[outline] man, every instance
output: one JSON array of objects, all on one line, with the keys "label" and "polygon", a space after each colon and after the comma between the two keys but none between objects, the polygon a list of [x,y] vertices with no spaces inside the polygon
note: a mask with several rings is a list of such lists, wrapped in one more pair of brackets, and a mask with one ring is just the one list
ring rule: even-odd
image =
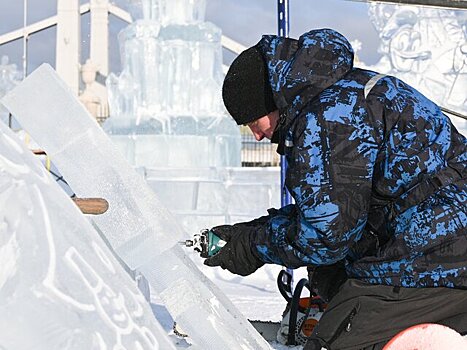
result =
[{"label": "man", "polygon": [[206,260],[205,265],[219,266],[241,276],[251,274],[266,262],[294,268],[307,265],[311,271],[310,277],[314,290],[330,303],[308,343],[308,348],[325,346],[329,349],[378,349],[397,332],[414,324],[429,322],[443,323],[461,332],[467,332],[467,187],[466,180],[467,142],[436,105],[410,86],[396,78],[353,67],[353,52],[349,42],[340,34],[328,28],[305,33],[297,40],[273,36],[263,36],[259,43],[240,54],[232,64],[223,84],[223,99],[227,109],[238,124],[248,125],[258,141],[265,137],[278,144],[278,152],[286,156],[288,164],[286,183],[295,203],[279,209],[270,209],[268,215],[249,222],[216,227],[212,230],[228,242],[218,254]]}]

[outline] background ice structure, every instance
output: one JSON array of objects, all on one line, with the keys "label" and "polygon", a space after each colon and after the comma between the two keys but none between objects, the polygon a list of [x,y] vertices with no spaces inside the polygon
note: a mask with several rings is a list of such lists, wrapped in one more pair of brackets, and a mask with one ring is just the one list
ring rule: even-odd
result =
[{"label": "background ice structure", "polygon": [[[4,96],[7,92],[13,88],[20,82],[19,73],[15,64],[10,64],[8,56],[2,56],[0,60],[0,98]],[[5,124],[9,125],[9,113],[4,107],[0,105],[0,120],[4,122]]]},{"label": "background ice structure", "polygon": [[[425,95],[440,105],[467,116],[467,30],[465,19],[462,15],[463,11],[456,11],[417,6],[400,6],[385,4],[369,4],[369,15],[375,28],[379,33],[381,41],[379,51],[384,55],[376,65],[367,67],[379,72],[396,76],[415,87]],[[451,117],[454,123],[460,131],[467,135],[467,120]]]},{"label": "background ice structure", "polygon": [[[265,214],[267,208],[280,206],[280,177],[278,168],[240,168],[239,137],[237,127],[226,116],[220,98],[222,76],[221,31],[215,25],[204,21],[205,1],[173,0],[130,0],[130,8],[134,21],[119,34],[122,68],[120,75],[111,74],[107,80],[111,116],[104,127],[130,163],[138,169],[161,200],[177,218],[187,232],[191,233],[220,224],[249,220]],[[368,68],[398,76],[444,107],[466,114],[467,48],[465,21],[454,11],[408,6],[370,4],[369,14],[381,39],[380,51],[383,55],[381,61]],[[460,132],[467,133],[467,121],[450,116]]]},{"label": "background ice structure", "polygon": [[40,162],[4,124],[0,123],[0,334],[0,350],[42,349],[47,350],[82,349],[175,349],[166,333],[155,319],[144,297],[102,239],[69,198],[58,186]]},{"label": "background ice structure", "polygon": [[239,128],[226,113],[221,100],[221,83],[223,79],[222,62],[221,31],[216,25],[204,21],[205,0],[130,0],[130,11],[134,21],[119,33],[122,69],[118,77],[110,73],[107,83],[111,117],[104,123],[104,128],[114,142],[125,155],[127,160],[144,175],[149,185],[172,212],[186,230],[192,234],[203,228],[240,221],[265,214],[268,207],[280,205],[279,183],[277,169],[241,168],[241,141]]},{"label": "background ice structure", "polygon": [[221,291],[199,271],[190,259],[184,253],[178,242],[182,237],[182,231],[176,221],[160,202],[138,174],[132,169],[99,126],[51,67],[45,64],[36,70],[3,98],[2,102],[52,159],[79,197],[98,197],[107,199],[109,206],[107,212],[94,218],[93,222],[113,247],[118,256],[133,270],[137,269],[148,279],[152,291],[158,295],[171,315],[190,336],[194,344],[193,348],[206,349],[269,349],[269,345]]},{"label": "background ice structure", "polygon": [[240,166],[240,134],[238,129],[222,108],[220,89],[222,79],[221,30],[210,22],[204,22],[205,1],[171,0],[132,0],[130,8],[134,22],[119,33],[119,39],[123,69],[118,79],[113,73],[108,77],[109,100],[112,116],[104,126],[114,142],[123,149],[129,162],[135,166],[175,168],[222,166]]}]

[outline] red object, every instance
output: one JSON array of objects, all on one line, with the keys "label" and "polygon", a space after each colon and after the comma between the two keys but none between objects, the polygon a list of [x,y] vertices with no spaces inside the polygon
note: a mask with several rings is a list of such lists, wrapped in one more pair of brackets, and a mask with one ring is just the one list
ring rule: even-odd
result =
[{"label": "red object", "polygon": [[382,350],[463,350],[467,350],[467,339],[463,338],[459,333],[452,329],[442,325],[429,323],[425,323],[410,327],[400,332],[391,339]]}]

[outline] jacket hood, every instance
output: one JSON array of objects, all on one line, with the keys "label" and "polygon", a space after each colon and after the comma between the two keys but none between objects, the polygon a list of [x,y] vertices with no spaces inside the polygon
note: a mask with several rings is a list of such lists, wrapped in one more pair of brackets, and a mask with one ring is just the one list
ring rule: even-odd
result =
[{"label": "jacket hood", "polygon": [[299,40],[270,35],[266,35],[258,42],[257,46],[263,53],[269,73],[269,77],[276,105],[280,110],[290,107],[293,103],[295,111],[297,110],[325,89],[339,80],[353,68],[353,58],[354,54],[351,45],[343,35],[331,29],[319,29],[310,31],[300,36]]}]

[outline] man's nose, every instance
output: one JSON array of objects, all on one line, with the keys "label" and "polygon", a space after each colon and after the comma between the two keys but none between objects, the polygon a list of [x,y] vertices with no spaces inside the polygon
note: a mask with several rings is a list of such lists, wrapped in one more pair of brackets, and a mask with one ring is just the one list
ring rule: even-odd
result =
[{"label": "man's nose", "polygon": [[254,136],[257,141],[261,141],[264,137],[265,136],[262,132],[258,131],[253,131],[252,129],[252,132]]}]

